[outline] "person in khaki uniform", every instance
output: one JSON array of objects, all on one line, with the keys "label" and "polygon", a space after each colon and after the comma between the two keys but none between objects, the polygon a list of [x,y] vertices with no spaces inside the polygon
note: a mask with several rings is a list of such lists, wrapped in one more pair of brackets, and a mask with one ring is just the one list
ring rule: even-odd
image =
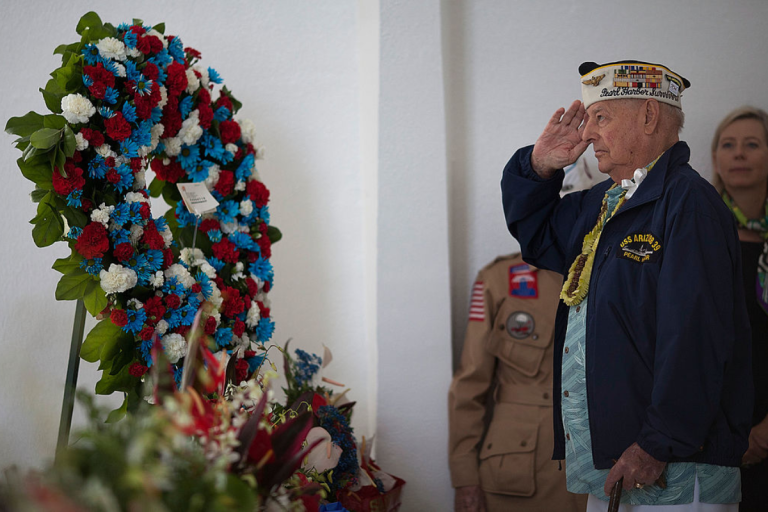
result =
[{"label": "person in khaki uniform", "polygon": [[[586,496],[567,493],[564,472],[557,461],[550,460],[553,450],[552,376],[554,324],[562,277],[554,272],[539,270],[523,262],[519,254],[500,257],[481,270],[473,286],[469,317],[460,367],[454,377],[449,394],[449,460],[452,483],[456,490],[456,512],[503,511],[580,512],[586,509]],[[484,419],[487,407],[493,407],[492,418],[486,432]]]}]

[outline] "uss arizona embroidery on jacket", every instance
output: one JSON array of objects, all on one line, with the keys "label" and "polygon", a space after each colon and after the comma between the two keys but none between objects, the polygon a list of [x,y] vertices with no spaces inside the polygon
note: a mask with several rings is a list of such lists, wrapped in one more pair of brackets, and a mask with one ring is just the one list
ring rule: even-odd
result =
[{"label": "uss arizona embroidery on jacket", "polygon": [[653,262],[657,261],[660,256],[662,248],[661,242],[652,233],[634,233],[626,236],[621,242],[617,253],[617,257],[631,260],[638,263]]}]

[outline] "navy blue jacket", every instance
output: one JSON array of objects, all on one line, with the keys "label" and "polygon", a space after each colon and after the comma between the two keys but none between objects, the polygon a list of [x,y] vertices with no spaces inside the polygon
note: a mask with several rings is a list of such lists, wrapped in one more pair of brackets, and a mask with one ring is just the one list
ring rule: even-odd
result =
[{"label": "navy blue jacket", "polygon": [[[751,341],[742,283],[740,251],[735,220],[713,187],[688,165],[690,151],[683,141],[666,151],[635,193],[606,225],[598,247],[589,287],[586,341],[587,359],[586,377],[589,417],[595,467],[607,470],[634,441],[656,459],[668,462],[690,461],[737,467],[748,446],[752,404]],[[594,227],[605,191],[614,183],[609,179],[587,191],[570,194],[561,199],[558,195],[564,175],[562,169],[550,180],[541,180],[529,165],[532,146],[518,150],[504,169],[502,184],[503,205],[509,230],[520,243],[525,262],[565,274],[581,250],[584,235]],[[555,443],[553,459],[563,459],[565,441],[560,407],[561,363],[569,307],[560,302],[556,321],[553,383]]]}]

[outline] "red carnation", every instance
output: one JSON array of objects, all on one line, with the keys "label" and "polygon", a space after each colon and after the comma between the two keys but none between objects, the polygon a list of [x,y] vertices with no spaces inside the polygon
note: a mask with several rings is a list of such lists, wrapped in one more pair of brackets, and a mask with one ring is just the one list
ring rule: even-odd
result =
[{"label": "red carnation", "polygon": [[144,231],[141,242],[145,244],[151,249],[154,250],[162,250],[164,246],[164,240],[157,230],[156,225],[152,222],[148,222],[144,229]]},{"label": "red carnation", "polygon": [[85,212],[90,213],[94,206],[94,205],[90,199],[86,198],[81,198],[82,205],[81,209]]},{"label": "red carnation", "polygon": [[208,104],[201,104],[198,106],[199,118],[199,123],[202,128],[206,130],[210,127],[212,122],[214,118],[214,112]]},{"label": "red carnation", "polygon": [[211,101],[211,97],[209,92],[206,89],[202,88],[198,90],[198,94],[197,97],[199,104],[204,104],[209,105]]},{"label": "red carnation", "polygon": [[201,287],[200,283],[196,283],[191,287],[191,291],[196,294],[199,293],[201,293],[202,289],[202,285]]},{"label": "red carnation", "polygon": [[110,183],[115,184],[119,183],[121,181],[121,177],[119,173],[113,168],[108,170],[106,174],[106,178]]},{"label": "red carnation", "polygon": [[82,128],[79,133],[87,140],[88,140],[89,144],[95,147],[98,147],[104,144],[104,138],[101,132],[87,128]]},{"label": "red carnation", "polygon": [[235,180],[234,173],[226,170],[220,171],[219,179],[214,189],[224,196],[227,196],[231,194],[234,188]]},{"label": "red carnation", "polygon": [[79,151],[75,151],[71,159],[74,163],[78,163],[82,162],[83,158],[81,152]]},{"label": "red carnation", "polygon": [[168,101],[163,109],[163,116],[161,121],[165,128],[163,134],[164,139],[176,136],[182,125],[182,121],[180,112],[178,108],[178,100],[174,97],[169,97]]},{"label": "red carnation", "polygon": [[241,134],[241,130],[239,124],[235,121],[231,120],[227,120],[220,123],[219,128],[221,136],[221,140],[223,144],[234,143],[240,138]]},{"label": "red carnation", "polygon": [[142,74],[147,78],[154,81],[158,79],[159,75],[159,69],[153,62],[148,62],[145,67],[142,71]]},{"label": "red carnation", "polygon": [[130,167],[133,173],[135,173],[140,170],[141,170],[143,166],[143,162],[142,158],[134,157],[135,158],[130,158]]},{"label": "red carnation", "polygon": [[239,252],[234,244],[228,238],[224,238],[219,242],[212,244],[212,249],[215,257],[222,261],[235,264],[239,261]]},{"label": "red carnation", "polygon": [[136,48],[142,53],[146,55],[150,53],[151,49],[150,42],[148,37],[138,37],[136,44]]},{"label": "red carnation", "polygon": [[232,114],[233,110],[233,106],[231,100],[228,95],[225,94],[223,90],[221,90],[220,95],[215,104],[216,108],[223,107],[227,108]]},{"label": "red carnation", "polygon": [[154,87],[152,88],[150,93],[142,95],[137,92],[134,93],[134,103],[136,108],[137,116],[141,119],[145,120],[150,118],[152,114],[152,109],[158,105],[162,99],[159,87]]},{"label": "red carnation", "polygon": [[150,164],[153,171],[155,172],[157,177],[162,181],[166,181],[170,183],[176,183],[179,179],[185,175],[184,170],[175,158],[170,159],[170,163],[167,165],[163,164],[162,159],[158,158],[154,158]]},{"label": "red carnation", "polygon": [[258,286],[254,280],[249,277],[245,280],[249,295],[253,296],[257,295],[258,291]]},{"label": "red carnation", "polygon": [[176,294],[170,294],[165,297],[165,301],[167,306],[172,309],[176,309],[180,306],[181,302],[180,297]]},{"label": "red carnation", "polygon": [[261,255],[266,259],[271,258],[271,242],[268,236],[263,236],[256,240],[256,242],[260,248]]},{"label": "red carnation", "polygon": [[185,47],[184,50],[191,58],[200,59],[201,57],[201,52],[193,48],[189,47]]},{"label": "red carnation", "polygon": [[149,368],[137,362],[133,362],[129,368],[129,374],[134,377],[140,378],[142,376],[147,372]]},{"label": "red carnation", "polygon": [[172,265],[174,260],[174,256],[173,252],[170,247],[162,250],[164,259],[163,262],[163,270],[167,269],[168,268]]},{"label": "red carnation", "polygon": [[247,254],[247,258],[249,262],[249,263],[253,263],[257,261],[259,256],[259,253],[253,251],[249,251]]},{"label": "red carnation", "polygon": [[234,326],[233,327],[233,333],[238,337],[242,336],[245,330],[245,323],[238,319],[237,319]]},{"label": "red carnation", "polygon": [[85,226],[81,234],[78,238],[75,244],[75,249],[86,259],[101,258],[109,249],[109,241],[107,231],[101,223],[96,222],[92,222]]},{"label": "red carnation", "polygon": [[124,242],[116,246],[113,252],[115,258],[121,261],[126,261],[130,259],[134,254],[134,249],[130,243],[126,243]]},{"label": "red carnation", "polygon": [[135,34],[137,37],[146,33],[146,30],[140,25],[132,25],[129,30]]},{"label": "red carnation", "polygon": [[199,227],[200,231],[207,233],[212,230],[218,230],[220,226],[219,220],[213,219],[206,219],[201,222]]},{"label": "red carnation", "polygon": [[150,47],[151,49],[151,53],[157,53],[163,50],[163,43],[157,36],[151,35],[144,38],[149,40]]},{"label": "red carnation", "polygon": [[113,324],[121,328],[128,324],[128,319],[126,311],[122,309],[113,309],[110,314],[110,318]]},{"label": "red carnation", "polygon": [[154,335],[154,329],[150,325],[146,325],[140,332],[139,335],[140,337],[143,341],[147,341],[151,339]]},{"label": "red carnation", "polygon": [[153,325],[161,319],[165,313],[166,309],[162,302],[161,297],[153,296],[145,301],[144,308],[147,318],[147,323]]},{"label": "red carnation", "polygon": [[165,84],[168,91],[168,95],[174,97],[178,95],[187,88],[188,83],[185,66],[177,62],[172,62],[166,69],[167,76]]},{"label": "red carnation", "polygon": [[[264,318],[268,318],[270,315],[270,308],[267,308],[261,301],[257,301],[257,306],[259,307],[260,313],[260,317]],[[269,283],[265,283],[265,289],[267,284]]]},{"label": "red carnation", "polygon": [[149,203],[145,202],[141,204],[139,211],[140,215],[141,215],[142,219],[146,220],[149,219],[151,213]]},{"label": "red carnation", "polygon": [[207,335],[213,335],[215,332],[217,326],[215,318],[211,316],[207,318],[205,325],[204,330]]},{"label": "red carnation", "polygon": [[267,293],[269,292],[271,288],[271,284],[269,281],[265,281],[263,285],[263,290],[266,294]]},{"label": "red carnation", "polygon": [[57,166],[52,174],[52,181],[55,192],[63,196],[66,196],[74,190],[81,190],[85,184],[85,180],[82,176],[84,171],[79,167],[75,167],[73,163],[67,162],[64,167],[65,172],[67,175],[66,177],[62,176]]},{"label": "red carnation", "polygon": [[176,327],[176,332],[184,337],[186,337],[188,333],[191,329],[191,326],[182,325],[177,328]]},{"label": "red carnation", "polygon": [[245,308],[245,306],[238,290],[230,287],[225,287],[222,291],[222,296],[224,299],[222,306],[222,313],[226,316],[231,318],[243,312]]},{"label": "red carnation", "polygon": [[95,97],[102,100],[104,98],[107,87],[114,87],[115,83],[115,78],[113,74],[104,68],[102,63],[99,63],[95,66],[83,66],[83,74],[89,76],[93,83],[88,88],[90,93]]},{"label": "red carnation", "polygon": [[256,207],[260,208],[268,204],[270,192],[264,184],[257,180],[250,180],[246,186],[246,192]]},{"label": "red carnation", "polygon": [[110,118],[106,119],[104,123],[108,136],[118,142],[130,137],[131,133],[131,129],[130,124],[127,122],[120,111]]},{"label": "red carnation", "polygon": [[247,378],[249,367],[248,363],[243,359],[238,359],[235,365],[235,377],[237,383],[247,380]]}]

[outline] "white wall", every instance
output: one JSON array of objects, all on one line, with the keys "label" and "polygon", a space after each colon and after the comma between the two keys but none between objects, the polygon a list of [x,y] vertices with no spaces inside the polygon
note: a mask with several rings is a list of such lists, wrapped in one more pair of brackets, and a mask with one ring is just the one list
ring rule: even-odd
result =
[{"label": "white wall", "polygon": [[[697,0],[626,2],[599,0],[422,0],[250,1],[169,3],[141,0],[129,4],[99,3],[101,18],[116,24],[139,16],[149,23],[166,22],[167,30],[203,52],[203,62],[216,68],[244,105],[242,115],[255,121],[268,158],[258,166],[272,192],[271,215],[286,237],[274,247],[276,341],[293,338],[292,346],[319,352],[321,342],[333,348],[335,360],[327,375],[347,384],[358,403],[354,426],[358,437],[377,431],[378,459],[384,468],[408,480],[403,511],[449,510],[452,497],[446,464],[446,396],[450,373],[450,345],[463,339],[468,291],[477,270],[497,255],[516,249],[505,228],[500,203],[499,182],[502,168],[516,148],[533,142],[554,110],[580,95],[577,68],[583,60],[607,61],[626,58],[663,62],[694,83],[683,99],[688,123],[683,136],[692,147],[694,168],[709,176],[708,143],[716,122],[730,109],[748,102],[768,109],[765,95],[768,6],[763,0]],[[26,195],[33,187],[17,170],[10,136],[0,136],[0,161],[4,163],[5,194],[0,205],[0,259],[4,267],[0,305],[0,467],[15,463],[28,468],[53,456],[74,304],[54,301],[57,274],[49,266],[66,252],[66,247],[35,248],[27,222],[36,212]],[[74,29],[80,16],[94,6],[92,2],[73,0],[69,2],[4,2],[0,120],[45,108],[38,91],[58,62],[51,52],[56,45],[76,40]],[[91,390],[98,375],[86,367],[80,384]]]}]

